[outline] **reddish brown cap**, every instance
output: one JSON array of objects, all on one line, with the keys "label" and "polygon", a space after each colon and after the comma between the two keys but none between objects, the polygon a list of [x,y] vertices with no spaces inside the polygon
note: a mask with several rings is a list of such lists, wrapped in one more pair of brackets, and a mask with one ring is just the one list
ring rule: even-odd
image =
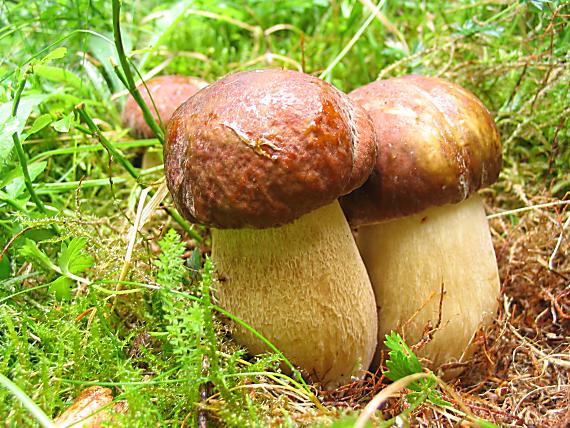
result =
[{"label": "reddish brown cap", "polygon": [[375,168],[369,180],[360,189],[342,198],[341,203],[350,223],[354,225],[374,223],[419,212],[429,207],[460,202],[477,190],[496,181],[501,167],[502,159],[499,135],[490,113],[476,96],[462,87],[438,78],[411,75],[371,83],[352,92],[348,95],[366,109],[372,118],[378,138],[378,152]]},{"label": "reddish brown cap", "polygon": [[[166,75],[152,78],[146,82],[146,89],[144,85],[137,86],[153,117],[164,127],[178,106],[191,96],[202,88],[208,85],[208,83],[198,78],[192,77]],[[122,122],[124,126],[131,129],[131,134],[138,138],[153,138],[154,134],[145,121],[141,110],[132,96],[129,94],[124,106],[122,114]],[[150,92],[154,101],[154,106],[148,93]]]},{"label": "reddish brown cap", "polygon": [[366,112],[333,86],[315,77],[294,71],[268,69],[236,73],[219,80],[187,100],[174,114],[168,126],[164,152],[167,183],[179,211],[189,220],[219,228],[264,228],[282,225],[328,203],[362,185],[372,169],[376,155],[376,143],[372,123]]}]

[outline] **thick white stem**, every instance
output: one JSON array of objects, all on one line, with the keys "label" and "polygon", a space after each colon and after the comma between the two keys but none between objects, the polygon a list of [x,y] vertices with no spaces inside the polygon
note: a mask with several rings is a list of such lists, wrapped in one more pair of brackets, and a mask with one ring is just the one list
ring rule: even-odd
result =
[{"label": "thick white stem", "polygon": [[[349,227],[337,202],[314,211],[283,227],[259,230],[212,230],[212,258],[220,279],[217,294],[221,306],[253,326],[282,351],[291,361],[327,387],[333,387],[349,381],[351,377],[361,375],[369,366],[376,348],[377,316],[372,288]],[[246,330],[236,326],[234,337],[252,353],[257,354],[267,351],[263,343]]]},{"label": "thick white stem", "polygon": [[395,329],[403,333],[408,343],[413,344],[421,340],[425,329],[437,325],[440,312],[440,299],[442,285],[444,290],[441,311],[441,323],[432,340],[419,354],[431,360],[434,368],[442,364],[460,360],[468,355],[472,349],[468,345],[480,326],[491,322],[497,309],[500,287],[497,265],[488,225],[480,197],[475,194],[462,203],[429,209],[418,214],[379,224],[359,228],[356,240],[373,285],[378,308],[378,349],[382,346],[385,334]]}]

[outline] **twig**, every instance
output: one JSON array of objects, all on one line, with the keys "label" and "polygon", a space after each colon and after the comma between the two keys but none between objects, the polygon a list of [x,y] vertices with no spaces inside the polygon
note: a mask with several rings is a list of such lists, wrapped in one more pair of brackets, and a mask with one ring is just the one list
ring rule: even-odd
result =
[{"label": "twig", "polygon": [[[200,392],[200,407],[198,412],[197,423],[199,428],[207,428],[207,416],[208,412],[205,405],[208,399],[210,387],[210,383],[206,382],[201,384],[199,388]],[[209,359],[205,353],[202,357],[202,376],[207,379],[210,366]]]},{"label": "twig", "polygon": [[[557,365],[568,368],[570,368],[570,360],[555,358],[551,355],[549,355],[544,352],[536,347],[532,344],[525,338],[509,323],[508,327],[513,334],[526,346],[543,360],[547,361],[552,364]],[[569,358],[566,354],[561,356]]]},{"label": "twig", "polygon": [[28,226],[21,230],[12,237],[5,246],[0,254],[0,260],[1,262],[5,254],[9,248],[17,238],[32,228],[31,226]]},{"label": "twig", "polygon": [[364,428],[369,420],[381,404],[404,387],[417,380],[431,376],[427,373],[416,373],[400,379],[385,388],[379,393],[367,404],[354,424],[354,428]]},{"label": "twig", "polygon": [[128,244],[122,268],[117,285],[116,291],[120,291],[122,282],[124,281],[131,263],[133,249],[136,242],[137,233],[140,231],[169,192],[164,181],[151,198],[147,205],[144,204],[147,195],[151,194],[152,190],[150,187],[145,188],[141,193],[134,222],[130,228],[127,237]]},{"label": "twig", "polygon": [[[435,326],[432,326],[431,321],[432,320],[428,320],[423,332],[422,337],[418,342],[411,347],[414,350],[422,349],[425,346],[431,341],[433,340],[433,336],[440,328],[442,321],[443,305],[443,301],[445,293],[444,282],[442,278],[440,291],[440,295],[438,309],[438,318]],[[431,300],[431,296],[428,300]]]},{"label": "twig", "polygon": [[490,219],[518,213],[542,208],[546,208],[554,206],[562,205],[566,205],[570,204],[569,199],[564,201],[557,201],[546,203],[528,206],[502,212],[493,214],[487,216],[487,219]]},{"label": "twig", "polygon": [[570,216],[569,216],[563,225],[555,247],[549,259],[548,266],[550,270],[554,271],[555,269],[554,265],[554,261],[560,248],[562,242],[564,237],[565,237],[565,230],[570,224]]},{"label": "twig", "polygon": [[144,188],[140,196],[134,223],[133,224],[130,229],[127,236],[128,241],[127,250],[124,259],[123,266],[120,273],[118,282],[116,290],[119,291],[121,290],[122,281],[126,278],[127,273],[131,263],[132,254],[136,240],[137,234],[144,223],[141,220],[142,215],[144,207],[144,203],[147,196],[151,190],[151,188]]}]

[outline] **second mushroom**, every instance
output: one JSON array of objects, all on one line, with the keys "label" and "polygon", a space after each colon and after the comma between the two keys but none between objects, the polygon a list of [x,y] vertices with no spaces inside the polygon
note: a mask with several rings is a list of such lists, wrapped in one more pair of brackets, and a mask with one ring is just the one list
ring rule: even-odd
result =
[{"label": "second mushroom", "polygon": [[352,92],[350,96],[371,114],[378,137],[379,146],[375,169],[365,185],[341,200],[351,225],[358,226],[357,243],[371,278],[379,311],[379,346],[391,330],[400,330],[409,343],[423,342],[428,344],[418,353],[431,360],[431,367],[465,359],[473,348],[469,345],[479,327],[491,321],[497,308],[500,287],[497,265],[482,201],[475,191],[497,180],[501,165],[501,149],[498,132],[490,114],[481,102],[469,91],[442,79],[418,76],[406,76],[372,83]]}]

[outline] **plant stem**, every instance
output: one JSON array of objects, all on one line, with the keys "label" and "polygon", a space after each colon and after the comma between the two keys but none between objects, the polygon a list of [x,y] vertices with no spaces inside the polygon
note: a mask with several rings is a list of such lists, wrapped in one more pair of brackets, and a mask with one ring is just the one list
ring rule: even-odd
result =
[{"label": "plant stem", "polygon": [[[120,0],[112,0],[113,26],[114,39],[122,69],[125,75],[119,77],[127,83],[127,88],[141,109],[146,122],[153,131],[160,143],[164,145],[164,136],[162,130],[154,118],[136,86],[123,45],[122,40],[120,24],[120,10],[121,4]],[[169,214],[185,231],[188,235],[200,243],[203,239],[198,233],[194,231],[185,219],[174,209],[169,207],[165,209]],[[138,181],[138,172],[136,180]]]},{"label": "plant stem", "polygon": [[[196,241],[200,243],[204,240],[179,213],[176,209],[169,207],[165,208],[168,213],[184,230],[188,235]],[[154,193],[155,192],[151,192],[151,198]]]},{"label": "plant stem", "polygon": [[332,71],[359,39],[364,31],[366,30],[372,21],[383,6],[386,0],[380,0],[368,18],[364,23],[358,30],[349,42],[342,50],[333,60],[329,65],[318,77],[323,80],[331,76],[329,76]]},{"label": "plant stem", "polygon": [[[143,185],[138,171],[124,155],[118,150],[114,146],[103,134],[87,112],[83,103],[79,105],[76,106],[76,110],[87,125],[91,134],[94,135],[110,154],[112,157],[116,158],[119,162],[136,181],[138,185]],[[166,210],[169,214],[184,230],[189,236],[198,242],[202,242],[202,238],[180,214],[174,209],[168,206]],[[149,193],[151,197],[156,193],[152,191]]]},{"label": "plant stem", "polygon": [[33,415],[36,420],[42,427],[47,428],[55,428],[54,424],[51,420],[35,402],[28,396],[14,383],[4,375],[0,374],[0,384],[11,392],[15,398],[17,398],[24,406]]},{"label": "plant stem", "polygon": [[88,113],[86,112],[84,104],[79,104],[76,108],[76,110],[87,125],[91,134],[95,136],[110,154],[114,158],[118,160],[118,161],[137,182],[139,184],[141,184],[140,179],[140,175],[136,169],[120,151],[116,149],[112,143],[105,137],[98,127],[93,121]]},{"label": "plant stem", "polygon": [[120,24],[120,10],[121,4],[120,0],[112,0],[113,27],[114,39],[119,59],[124,75],[119,77],[123,82],[143,112],[143,116],[146,122],[152,130],[161,144],[164,144],[164,136],[162,130],[152,115],[149,109],[136,86],[130,67],[129,61],[125,53],[122,40]]},{"label": "plant stem", "polygon": [[[43,214],[48,214],[42,202],[37,195],[33,187],[31,178],[29,174],[27,161],[25,153],[17,132],[13,132],[12,137],[24,178],[24,182],[33,202]],[[11,113],[12,117],[16,117],[18,107],[25,84],[27,80],[27,72],[25,72],[17,88],[12,106]]]}]

